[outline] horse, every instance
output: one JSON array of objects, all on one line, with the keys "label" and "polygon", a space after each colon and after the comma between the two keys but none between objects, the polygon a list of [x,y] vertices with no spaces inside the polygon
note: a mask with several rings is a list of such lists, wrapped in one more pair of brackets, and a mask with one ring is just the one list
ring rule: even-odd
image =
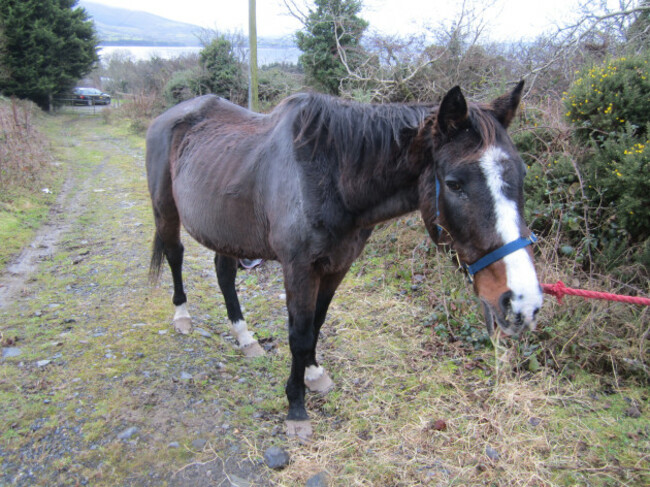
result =
[{"label": "horse", "polygon": [[451,247],[473,278],[473,288],[483,305],[488,331],[497,326],[510,336],[535,329],[536,315],[543,302],[530,245],[534,239],[523,218],[523,185],[525,167],[506,130],[518,109],[524,82],[488,104],[469,103],[458,86],[448,91],[438,106],[431,104],[363,104],[314,93],[289,96],[268,114],[256,114],[213,95],[197,97],[170,108],[151,123],[146,140],[146,167],[155,223],[155,231],[150,272],[155,281],[166,258],[173,278],[174,328],[188,334],[192,326],[182,279],[183,246],[180,237],[181,224],[196,241],[215,252],[216,273],[233,334],[246,357],[265,353],[246,325],[235,288],[238,258],[276,260],[281,264],[286,292],[291,368],[285,390],[289,406],[286,418],[287,435],[306,439],[313,433],[305,406],[305,389],[325,393],[335,384],[316,358],[317,340],[335,291],[362,250],[376,224],[419,209],[429,235],[436,244]]}]

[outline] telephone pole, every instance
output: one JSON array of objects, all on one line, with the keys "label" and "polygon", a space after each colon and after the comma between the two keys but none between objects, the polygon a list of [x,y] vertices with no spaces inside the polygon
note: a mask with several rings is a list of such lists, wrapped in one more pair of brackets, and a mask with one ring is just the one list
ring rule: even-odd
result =
[{"label": "telephone pole", "polygon": [[249,0],[249,101],[248,105],[250,110],[257,112],[259,111],[258,88],[257,45],[256,20],[256,0]]}]

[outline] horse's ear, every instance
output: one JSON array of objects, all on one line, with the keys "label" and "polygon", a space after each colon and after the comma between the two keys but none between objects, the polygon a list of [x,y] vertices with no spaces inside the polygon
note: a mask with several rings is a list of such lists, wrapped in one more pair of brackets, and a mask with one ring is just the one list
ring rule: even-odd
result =
[{"label": "horse's ear", "polygon": [[456,86],[448,91],[441,103],[436,118],[436,130],[442,134],[447,135],[461,127],[468,119],[468,106],[459,86]]},{"label": "horse's ear", "polygon": [[491,105],[494,113],[498,121],[506,128],[509,126],[515,115],[520,102],[524,84],[523,80],[517,84],[513,91],[494,100]]}]

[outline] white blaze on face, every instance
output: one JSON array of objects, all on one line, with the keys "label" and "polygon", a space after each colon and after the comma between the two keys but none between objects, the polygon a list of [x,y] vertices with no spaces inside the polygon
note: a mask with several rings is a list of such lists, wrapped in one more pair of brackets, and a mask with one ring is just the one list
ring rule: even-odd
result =
[{"label": "white blaze on face", "polygon": [[[496,220],[496,232],[501,237],[504,245],[521,237],[519,230],[520,226],[519,215],[516,202],[507,198],[504,193],[505,183],[502,176],[503,168],[502,162],[508,156],[500,149],[496,147],[490,147],[484,153],[480,160],[480,166],[493,200]],[[532,260],[528,252],[524,249],[520,249],[503,258],[506,267],[507,279],[507,284],[513,295],[511,303],[513,313],[521,315],[525,323],[534,330],[534,313],[542,306],[542,295]]]}]

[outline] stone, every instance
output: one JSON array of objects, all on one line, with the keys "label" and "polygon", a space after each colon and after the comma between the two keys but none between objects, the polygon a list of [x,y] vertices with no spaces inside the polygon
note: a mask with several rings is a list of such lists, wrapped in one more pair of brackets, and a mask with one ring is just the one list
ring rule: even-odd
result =
[{"label": "stone", "polygon": [[313,476],[306,481],[305,487],[327,487],[328,485],[329,477],[327,473],[323,471]]},{"label": "stone", "polygon": [[213,335],[211,333],[201,328],[195,328],[194,331],[201,336],[206,337],[204,338],[209,338]]},{"label": "stone", "polygon": [[207,440],[200,438],[193,440],[191,444],[192,448],[196,449],[197,450],[202,450],[205,446],[207,444]]},{"label": "stone", "polygon": [[283,449],[279,447],[275,446],[267,449],[264,454],[264,460],[267,466],[270,468],[278,470],[285,468],[289,464],[290,458],[288,453]]},{"label": "stone", "polygon": [[499,454],[496,450],[489,445],[487,445],[486,448],[486,454],[490,460],[495,461],[499,460],[500,455]]},{"label": "stone", "polygon": [[540,418],[536,417],[532,417],[530,418],[529,419],[529,424],[534,427],[536,427],[540,425],[542,421]]},{"label": "stone", "polygon": [[128,428],[117,435],[117,438],[121,440],[125,440],[129,439],[135,434],[139,431],[137,427],[130,427]]},{"label": "stone", "polygon": [[230,487],[251,487],[252,485],[251,483],[244,479],[232,474],[228,475],[230,483]]},{"label": "stone", "polygon": [[174,441],[172,442],[171,442],[167,445],[169,449],[170,448],[179,448],[180,446],[179,442]]},{"label": "stone", "polygon": [[48,360],[39,360],[36,365],[39,367],[44,367],[48,365],[52,361]]},{"label": "stone", "polygon": [[14,347],[5,347],[7,348],[2,348],[2,358],[7,358],[16,357],[20,355],[21,355],[22,351],[20,348]]}]

